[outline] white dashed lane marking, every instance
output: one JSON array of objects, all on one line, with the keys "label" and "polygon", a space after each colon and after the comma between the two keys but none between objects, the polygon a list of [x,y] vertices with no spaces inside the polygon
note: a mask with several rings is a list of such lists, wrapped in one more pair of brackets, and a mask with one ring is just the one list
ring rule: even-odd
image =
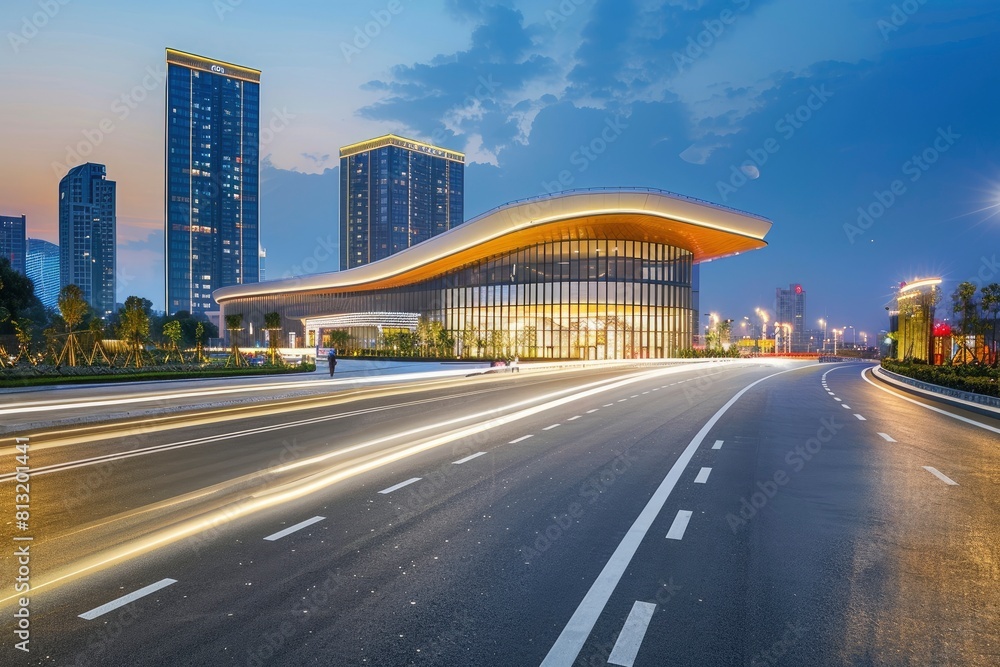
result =
[{"label": "white dashed lane marking", "polygon": [[325,517],[320,516],[316,516],[289,527],[263,538],[265,541],[276,541],[288,535],[298,531],[325,519]]},{"label": "white dashed lane marking", "polygon": [[679,510],[666,536],[667,539],[681,540],[682,539],[692,515],[692,511],[683,510]]},{"label": "white dashed lane marking", "polygon": [[416,477],[418,478],[412,478],[405,481],[382,490],[377,493],[385,495],[391,493],[399,489],[409,485],[418,481],[423,478]]},{"label": "white dashed lane marking", "polygon": [[948,485],[958,485],[958,483],[948,477],[933,467],[927,466],[923,466],[923,468],[938,478],[943,482]]},{"label": "white dashed lane marking", "polygon": [[132,602],[160,590],[177,582],[178,581],[170,578],[166,578],[155,583],[119,598],[79,615],[79,617],[88,620],[92,620]]}]

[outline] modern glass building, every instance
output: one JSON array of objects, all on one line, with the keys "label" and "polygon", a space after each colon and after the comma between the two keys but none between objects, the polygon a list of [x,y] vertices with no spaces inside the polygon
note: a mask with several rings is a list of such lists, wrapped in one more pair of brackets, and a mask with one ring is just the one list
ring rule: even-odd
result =
[{"label": "modern glass building", "polygon": [[694,298],[697,263],[763,247],[771,223],[763,218],[658,190],[609,189],[567,192],[515,202],[496,209],[386,259],[343,271],[218,290],[214,295],[224,314],[242,313],[249,332],[241,342],[250,345],[263,342],[263,315],[274,310],[282,315],[286,332],[305,337],[306,346],[319,346],[329,330],[346,330],[355,348],[383,348],[388,333],[416,330],[421,320],[438,323],[453,341],[453,354],[558,359],[609,359],[667,357],[692,346],[696,316]]},{"label": "modern glass building", "polygon": [[388,135],[341,148],[340,270],[353,268],[386,258],[459,225],[464,220],[464,154],[393,135]]},{"label": "modern glass building", "polygon": [[14,270],[24,274],[26,269],[25,261],[26,257],[26,216],[0,216],[0,257],[5,257],[9,259]]},{"label": "modern glass building", "polygon": [[72,284],[80,287],[86,299],[97,315],[103,318],[114,314],[116,302],[116,183],[107,179],[105,165],[87,163],[71,169],[59,183],[59,222],[60,288]]},{"label": "modern glass building", "polygon": [[26,275],[33,281],[36,296],[46,308],[56,308],[58,304],[58,297],[60,290],[60,255],[59,246],[44,240],[34,239],[28,239],[27,244]]},{"label": "modern glass building", "polygon": [[260,131],[259,108],[260,71],[170,49],[167,50],[165,231],[166,309],[169,315],[182,310],[197,313],[216,310],[211,295],[214,288],[258,282],[259,276],[259,151]]},{"label": "modern glass building", "polygon": [[806,329],[806,293],[801,284],[791,284],[787,290],[780,288],[776,288],[775,311],[775,321],[774,325],[779,338],[784,344],[779,346],[779,351],[798,352],[807,352],[809,340],[808,333]]}]

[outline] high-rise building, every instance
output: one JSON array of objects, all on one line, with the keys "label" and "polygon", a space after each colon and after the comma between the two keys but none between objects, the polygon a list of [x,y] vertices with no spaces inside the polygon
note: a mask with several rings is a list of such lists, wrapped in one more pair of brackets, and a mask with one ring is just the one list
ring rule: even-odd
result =
[{"label": "high-rise building", "polygon": [[46,308],[56,308],[58,304],[58,297],[60,290],[60,256],[59,246],[44,240],[36,239],[28,239],[27,244],[26,275],[33,281],[36,296]]},{"label": "high-rise building", "polygon": [[76,284],[97,315],[104,318],[114,313],[116,300],[116,183],[107,179],[105,165],[87,163],[71,169],[59,183],[59,223],[60,287]]},{"label": "high-rise building", "polygon": [[259,97],[260,71],[170,49],[167,53],[165,230],[166,310],[170,315],[180,311],[203,313],[216,310],[211,293],[221,287],[259,282],[259,152],[260,134]]},{"label": "high-rise building", "polygon": [[788,290],[776,288],[775,315],[774,325],[776,329],[781,328],[780,336],[784,342],[783,349],[794,352],[807,352],[808,335],[806,333],[806,292],[800,284],[791,284]]},{"label": "high-rise building", "polygon": [[5,257],[9,259],[14,270],[24,274],[25,270],[26,244],[26,216],[0,216],[0,257]]},{"label": "high-rise building", "polygon": [[382,259],[419,243],[461,224],[464,219],[464,154],[393,135],[387,135],[341,148],[340,270],[345,270]]}]

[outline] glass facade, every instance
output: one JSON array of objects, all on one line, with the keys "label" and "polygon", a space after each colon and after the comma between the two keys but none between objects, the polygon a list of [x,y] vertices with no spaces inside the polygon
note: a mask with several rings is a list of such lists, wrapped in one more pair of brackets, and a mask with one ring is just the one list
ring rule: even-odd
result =
[{"label": "glass facade", "polygon": [[259,72],[168,50],[166,122],[166,310],[170,315],[182,310],[200,314],[216,308],[212,296],[213,289],[233,285],[255,283],[259,281]]},{"label": "glass facade", "polygon": [[28,246],[26,266],[26,274],[33,282],[36,296],[46,308],[56,308],[58,304],[58,296],[60,289],[60,270],[59,247],[55,244],[39,239],[28,239]]},{"label": "glass facade", "polygon": [[464,155],[390,135],[342,149],[341,162],[341,204],[340,269],[353,268],[388,257],[461,224],[464,213]]},{"label": "glass facade", "polygon": [[616,359],[669,357],[692,345],[692,325],[698,320],[691,294],[695,276],[692,252],[668,245],[629,240],[597,239],[540,243],[457,267],[429,280],[405,287],[378,290],[272,294],[263,296],[224,298],[223,314],[243,313],[245,329],[241,345],[263,344],[263,313],[277,311],[282,315],[285,331],[304,337],[308,347],[323,341],[323,319],[346,314],[358,315],[355,326],[337,326],[350,332],[355,347],[376,348],[387,330],[417,316],[441,323],[454,341],[454,354],[464,356],[513,356],[548,359]]},{"label": "glass facade", "polygon": [[88,163],[72,169],[59,183],[59,225],[60,287],[74,284],[81,288],[85,298],[99,317],[109,317],[115,311],[116,301],[116,183],[106,179],[106,167],[100,164]]},{"label": "glass facade", "polygon": [[26,270],[26,216],[0,216],[0,257],[5,257],[10,260],[13,270],[25,274]]}]

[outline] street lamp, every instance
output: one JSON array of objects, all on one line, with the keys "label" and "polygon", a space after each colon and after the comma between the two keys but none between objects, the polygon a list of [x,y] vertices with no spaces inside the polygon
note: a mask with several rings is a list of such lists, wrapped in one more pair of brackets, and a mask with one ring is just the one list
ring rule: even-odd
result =
[{"label": "street lamp", "polygon": [[825,353],[827,338],[827,321],[822,318],[817,321],[822,328],[823,334],[822,344],[823,342],[823,350]]},{"label": "street lamp", "polygon": [[842,330],[834,329],[832,331],[833,335],[833,339],[834,347],[833,354],[836,356],[838,352],[837,341],[838,343],[838,335],[842,333]]}]

